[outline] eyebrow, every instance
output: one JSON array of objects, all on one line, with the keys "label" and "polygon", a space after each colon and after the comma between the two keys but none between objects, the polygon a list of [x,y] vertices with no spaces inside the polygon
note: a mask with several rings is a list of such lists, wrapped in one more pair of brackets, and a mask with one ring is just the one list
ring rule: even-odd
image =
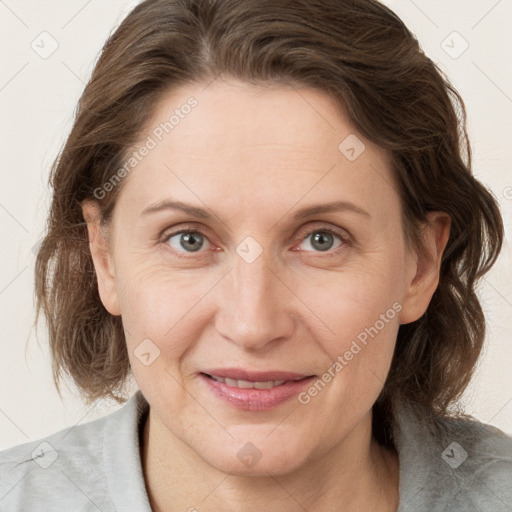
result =
[{"label": "eyebrow", "polygon": [[314,215],[325,213],[344,211],[355,213],[366,217],[371,218],[370,214],[362,208],[348,201],[337,201],[328,203],[310,206],[297,210],[293,216],[296,221]]},{"label": "eyebrow", "polygon": [[151,214],[170,209],[182,211],[192,216],[203,219],[211,219],[212,215],[206,210],[180,201],[164,200],[149,206],[142,211],[141,215]]},{"label": "eyebrow", "polygon": [[[355,213],[366,217],[371,218],[370,214],[362,208],[348,201],[336,201],[328,203],[315,205],[304,207],[296,211],[293,215],[293,219],[300,220],[318,214],[345,211]],[[208,210],[179,201],[171,200],[164,200],[149,206],[142,211],[141,215],[145,215],[167,210],[175,210],[182,211],[196,218],[210,220],[214,217]]]}]

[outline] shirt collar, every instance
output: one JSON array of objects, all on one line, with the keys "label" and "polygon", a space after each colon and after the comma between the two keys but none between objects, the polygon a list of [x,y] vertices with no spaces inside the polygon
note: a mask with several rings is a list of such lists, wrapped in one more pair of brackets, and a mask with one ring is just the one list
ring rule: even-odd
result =
[{"label": "shirt collar", "polygon": [[105,423],[103,441],[103,455],[107,484],[116,509],[120,511],[129,510],[135,510],[139,512],[152,512],[146,490],[140,454],[139,433],[139,426],[143,416],[149,411],[149,405],[139,389],[127,402],[122,408],[109,415],[108,421]]}]

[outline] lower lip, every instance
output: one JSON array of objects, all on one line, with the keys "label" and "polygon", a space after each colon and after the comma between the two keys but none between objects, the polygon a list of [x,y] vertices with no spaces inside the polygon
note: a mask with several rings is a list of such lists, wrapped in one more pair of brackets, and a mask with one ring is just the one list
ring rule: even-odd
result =
[{"label": "lower lip", "polygon": [[225,383],[220,382],[208,377],[204,374],[199,374],[200,378],[204,381],[210,391],[219,398],[227,402],[235,408],[253,411],[269,410],[279,405],[297,394],[303,389],[308,386],[315,376],[308,377],[297,381],[288,381],[281,385],[270,389],[239,388],[230,386]]}]

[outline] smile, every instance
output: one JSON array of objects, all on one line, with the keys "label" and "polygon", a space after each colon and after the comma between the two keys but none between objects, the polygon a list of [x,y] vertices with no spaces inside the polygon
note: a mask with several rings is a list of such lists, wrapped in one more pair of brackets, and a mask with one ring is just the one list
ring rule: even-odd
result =
[{"label": "smile", "polygon": [[256,372],[246,370],[229,368],[231,369],[217,369],[210,372],[203,372],[199,374],[200,379],[206,386],[206,391],[211,398],[232,407],[249,411],[263,411],[275,408],[291,399],[307,387],[315,377],[291,372],[275,371]]},{"label": "smile", "polygon": [[283,380],[251,382],[252,381],[229,379],[231,378],[224,378],[210,375],[211,378],[219,382],[225,383],[227,385],[231,387],[250,389],[250,388],[257,389],[269,389],[283,385],[287,381]]}]

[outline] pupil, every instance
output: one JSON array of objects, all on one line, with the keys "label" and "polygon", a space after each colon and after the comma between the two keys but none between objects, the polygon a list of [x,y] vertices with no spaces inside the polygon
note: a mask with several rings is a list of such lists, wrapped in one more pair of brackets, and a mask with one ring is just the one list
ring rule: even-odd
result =
[{"label": "pupil", "polygon": [[200,235],[192,233],[182,234],[181,245],[184,249],[190,250],[194,252],[200,249],[201,245],[199,242],[199,245],[195,247],[188,246],[185,244],[190,244],[192,245],[199,240],[200,242]]},{"label": "pupil", "polygon": [[[327,233],[316,233],[313,238],[313,245],[317,248],[322,251],[329,250],[332,246],[333,242],[332,237],[333,236]],[[328,247],[322,246],[322,243],[325,243],[326,240],[331,243],[328,243]],[[316,245],[317,243],[321,244],[317,247]]]}]

